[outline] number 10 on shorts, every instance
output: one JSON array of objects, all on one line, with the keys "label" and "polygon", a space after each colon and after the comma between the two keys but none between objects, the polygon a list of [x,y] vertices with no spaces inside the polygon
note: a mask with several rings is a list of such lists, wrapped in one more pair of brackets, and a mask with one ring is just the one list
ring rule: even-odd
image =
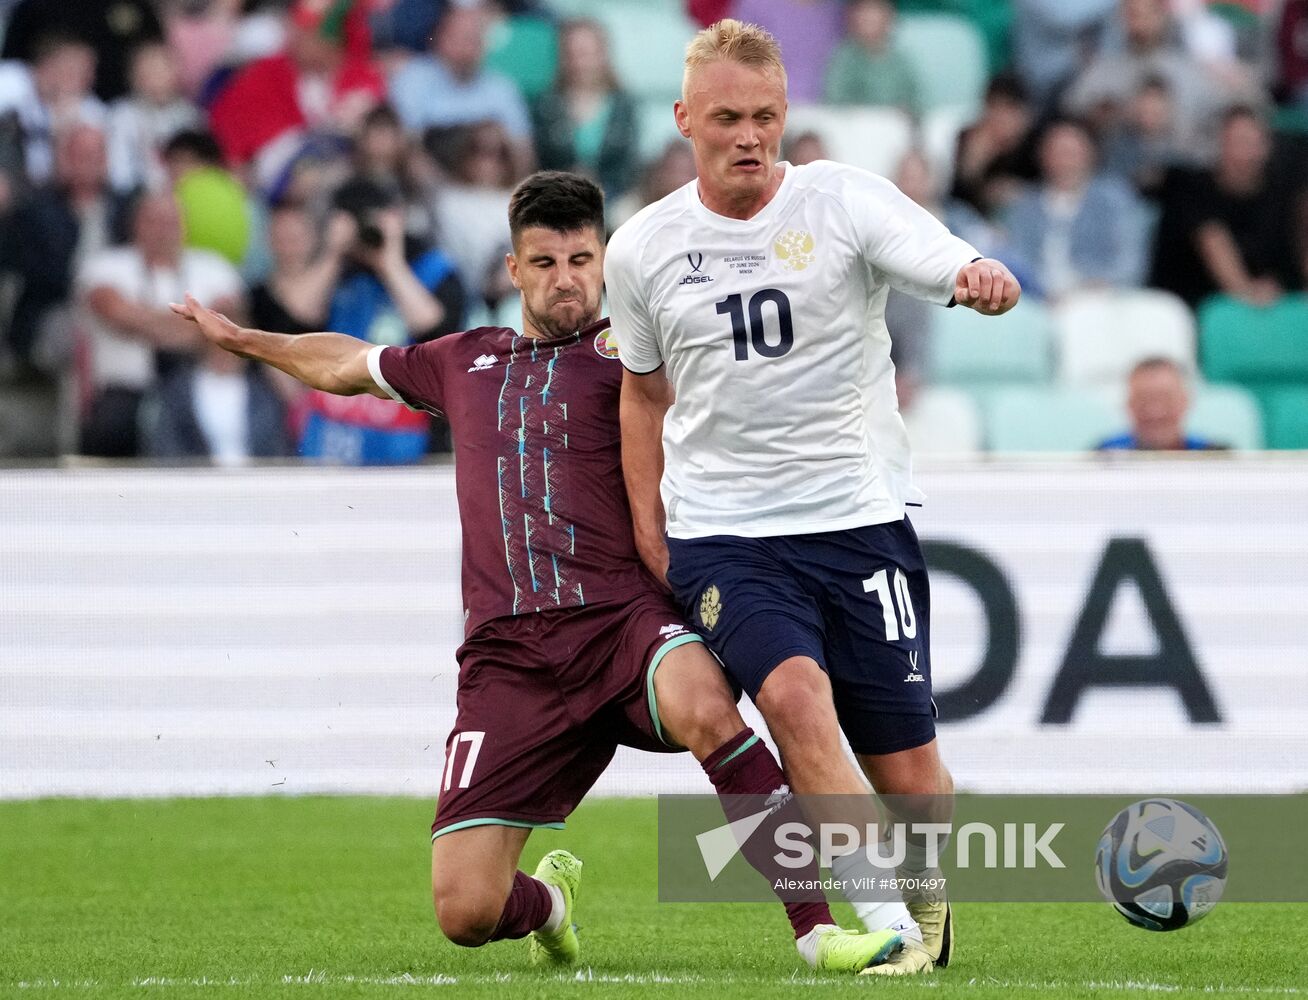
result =
[{"label": "number 10 on shorts", "polygon": [[[862,581],[864,593],[876,593],[882,609],[887,641],[899,641],[901,630],[904,638],[913,639],[917,632],[916,621],[906,577],[901,569],[895,568],[893,581],[894,597],[892,602],[891,589],[887,569],[881,569],[871,577]],[[898,622],[896,618],[896,605],[898,610]]]},{"label": "number 10 on shorts", "polygon": [[475,766],[485,735],[485,731],[469,731],[455,735],[451,742],[445,766],[442,787],[443,791],[451,790],[456,762],[461,744],[467,744],[467,749],[459,776],[458,788],[469,788]]}]

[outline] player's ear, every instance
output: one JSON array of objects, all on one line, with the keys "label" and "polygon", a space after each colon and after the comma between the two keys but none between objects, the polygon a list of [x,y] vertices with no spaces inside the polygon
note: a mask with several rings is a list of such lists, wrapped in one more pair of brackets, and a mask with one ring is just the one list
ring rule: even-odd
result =
[{"label": "player's ear", "polygon": [[515,289],[521,291],[521,284],[518,273],[518,263],[514,253],[510,252],[505,254],[505,264],[512,284]]},{"label": "player's ear", "polygon": [[674,105],[674,114],[676,125],[681,135],[686,138],[690,138],[689,117],[689,110],[684,100],[677,100]]}]

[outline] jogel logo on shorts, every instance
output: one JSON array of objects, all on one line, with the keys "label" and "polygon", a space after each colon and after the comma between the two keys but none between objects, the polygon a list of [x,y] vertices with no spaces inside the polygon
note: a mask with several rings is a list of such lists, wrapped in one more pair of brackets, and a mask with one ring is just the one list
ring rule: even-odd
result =
[{"label": "jogel logo on shorts", "polygon": [[711,631],[717,624],[722,609],[721,598],[718,588],[714,585],[710,585],[702,594],[699,609],[699,616],[704,627]]}]

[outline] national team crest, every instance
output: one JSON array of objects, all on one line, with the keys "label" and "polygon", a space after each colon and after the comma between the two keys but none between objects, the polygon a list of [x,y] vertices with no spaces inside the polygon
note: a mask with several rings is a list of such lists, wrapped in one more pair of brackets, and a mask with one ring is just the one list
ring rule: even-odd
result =
[{"label": "national team crest", "polygon": [[619,359],[619,347],[611,329],[607,329],[597,334],[594,341],[595,350],[600,356],[611,359]]},{"label": "national team crest", "polygon": [[699,607],[699,615],[702,623],[706,629],[712,631],[718,622],[722,608],[720,592],[715,585],[711,585],[703,592]]},{"label": "national team crest", "polygon": [[791,271],[802,271],[815,262],[815,240],[810,232],[796,230],[789,230],[776,240],[773,248],[782,266]]}]

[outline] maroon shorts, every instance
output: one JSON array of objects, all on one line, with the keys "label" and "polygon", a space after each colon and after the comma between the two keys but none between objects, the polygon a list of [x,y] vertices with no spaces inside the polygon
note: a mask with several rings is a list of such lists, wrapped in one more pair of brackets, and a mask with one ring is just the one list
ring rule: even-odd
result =
[{"label": "maroon shorts", "polygon": [[559,828],[605,769],[620,744],[661,753],[680,749],[664,739],[654,702],[653,675],[663,656],[674,647],[699,640],[667,597],[649,591],[630,600],[495,619],[479,626],[458,651],[457,721],[446,743],[446,756],[432,837],[479,824]]}]

